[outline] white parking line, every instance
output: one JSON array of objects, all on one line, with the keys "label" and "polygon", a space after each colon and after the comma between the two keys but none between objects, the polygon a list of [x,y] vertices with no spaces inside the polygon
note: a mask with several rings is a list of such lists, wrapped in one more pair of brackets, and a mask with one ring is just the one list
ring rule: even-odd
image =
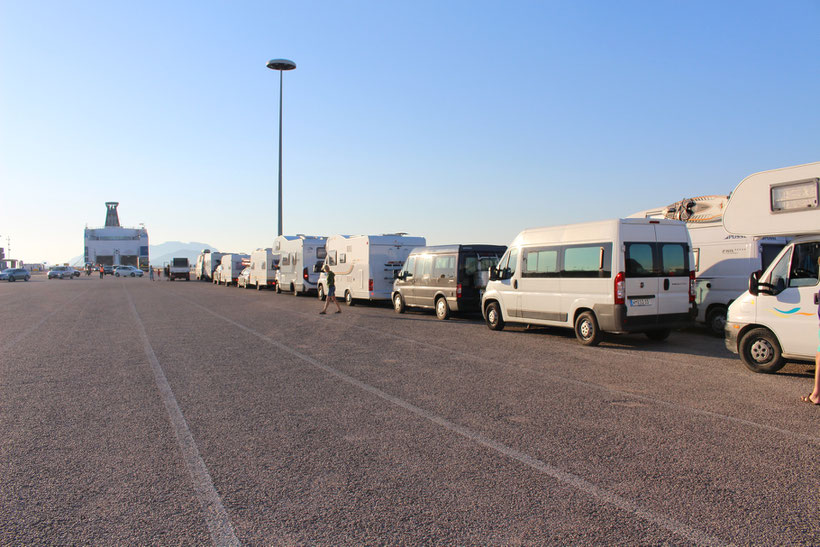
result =
[{"label": "white parking line", "polygon": [[137,323],[138,331],[143,343],[145,353],[151,365],[155,380],[175,434],[186,465],[192,480],[194,489],[203,511],[204,517],[211,535],[212,543],[217,546],[236,546],[240,545],[232,524],[206,466],[199,453],[198,449],[161,366],[150,343],[142,321],[131,297],[124,285],[122,285]]},{"label": "white parking line", "polygon": [[480,445],[514,460],[555,479],[560,482],[643,520],[650,522],[674,534],[700,545],[727,545],[722,540],[666,516],[641,507],[637,504],[615,493],[594,484],[578,476],[560,469],[520,451],[496,441],[476,431],[455,423],[348,375],[330,366],[324,364],[257,331],[185,298],[178,297],[194,306],[268,343],[345,382],[442,427],[451,432],[471,440]]}]

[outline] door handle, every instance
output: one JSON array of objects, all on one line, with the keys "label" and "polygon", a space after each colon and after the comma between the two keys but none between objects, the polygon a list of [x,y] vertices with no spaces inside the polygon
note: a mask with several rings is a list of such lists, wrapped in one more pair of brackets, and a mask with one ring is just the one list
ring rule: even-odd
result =
[{"label": "door handle", "polygon": [[514,280],[513,285],[514,289],[517,289],[518,288],[518,284],[517,280],[518,279]]},{"label": "door handle", "polygon": [[664,285],[663,283],[664,290],[669,290],[670,284],[670,282],[668,278],[666,279],[664,279]]}]

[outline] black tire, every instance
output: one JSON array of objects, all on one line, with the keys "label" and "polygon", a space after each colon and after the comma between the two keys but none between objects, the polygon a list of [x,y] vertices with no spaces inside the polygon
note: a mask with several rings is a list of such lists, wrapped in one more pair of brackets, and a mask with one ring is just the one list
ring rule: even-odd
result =
[{"label": "black tire", "polygon": [[299,296],[299,291],[296,285],[294,283],[291,288],[291,293],[292,291],[293,296]]},{"label": "black tire", "polygon": [[395,293],[393,297],[393,308],[396,313],[401,314],[405,312],[406,308],[404,300],[400,293]]},{"label": "black tire", "polygon": [[9,275],[8,282],[12,282],[16,281],[15,277],[13,275]]},{"label": "black tire", "polygon": [[713,334],[720,337],[724,337],[725,333],[725,328],[727,313],[727,308],[720,306],[714,306],[706,313],[706,325],[709,331]]},{"label": "black tire", "polygon": [[650,340],[655,341],[663,341],[667,339],[671,333],[671,329],[660,329],[658,330],[647,331],[645,334]]},{"label": "black tire", "polygon": [[755,328],[744,334],[739,342],[739,355],[745,366],[755,373],[775,373],[785,365],[780,345],[775,335],[766,328]]},{"label": "black tire", "polygon": [[437,299],[435,303],[435,311],[437,319],[442,320],[448,320],[450,317],[450,309],[445,297],[442,296]]},{"label": "black tire", "polygon": [[256,285],[256,290],[259,291],[261,290],[261,288],[259,283],[257,280]]},{"label": "black tire", "polygon": [[593,312],[589,311],[585,311],[576,317],[574,328],[577,339],[582,345],[589,346],[596,346],[602,341],[602,333],[598,325],[597,320]]},{"label": "black tire", "polygon": [[27,275],[24,279],[25,282],[28,282],[30,280],[30,276]]},{"label": "black tire", "polygon": [[355,304],[352,294],[348,289],[345,293],[345,302],[347,306],[354,306]]},{"label": "black tire", "polygon": [[132,272],[130,275],[132,277],[136,277],[136,274]]},{"label": "black tire", "polygon": [[492,330],[496,330],[498,331],[503,329],[505,324],[498,302],[492,302],[487,306],[486,311],[485,318],[487,326]]},{"label": "black tire", "polygon": [[320,301],[324,301],[326,298],[323,285],[319,284],[317,288],[317,296]]}]

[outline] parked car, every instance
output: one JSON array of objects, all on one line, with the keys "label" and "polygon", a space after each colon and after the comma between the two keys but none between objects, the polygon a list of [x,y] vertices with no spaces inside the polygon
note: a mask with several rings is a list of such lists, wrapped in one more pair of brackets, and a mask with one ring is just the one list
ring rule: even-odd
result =
[{"label": "parked car", "polygon": [[250,288],[250,278],[251,268],[247,267],[241,271],[237,280],[237,287]]},{"label": "parked car", "polygon": [[112,265],[104,265],[103,267],[105,276],[106,275],[112,275],[114,272],[114,266]]},{"label": "parked car", "polygon": [[49,271],[47,275],[47,279],[73,279],[73,268],[65,266],[53,266]]},{"label": "parked car", "polygon": [[22,268],[9,268],[0,272],[0,280],[5,280],[9,282],[13,282],[21,279],[25,281],[29,281],[30,277],[30,273],[26,270]]},{"label": "parked car", "polygon": [[143,271],[133,266],[119,266],[114,269],[114,275],[117,277],[141,277],[145,274]]}]

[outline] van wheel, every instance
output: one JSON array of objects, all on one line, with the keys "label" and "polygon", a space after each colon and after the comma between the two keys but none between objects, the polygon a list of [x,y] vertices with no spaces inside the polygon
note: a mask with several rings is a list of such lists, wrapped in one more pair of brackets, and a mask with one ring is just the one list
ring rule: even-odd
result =
[{"label": "van wheel", "polygon": [[275,290],[276,294],[281,294],[281,287],[280,283],[276,283]]},{"label": "van wheel", "polygon": [[449,319],[450,315],[450,310],[445,297],[441,297],[436,300],[435,307],[436,315],[439,320],[445,320]]},{"label": "van wheel", "polygon": [[401,314],[405,312],[405,303],[400,293],[396,293],[393,298],[393,307],[395,312]]},{"label": "van wheel", "polygon": [[320,284],[317,289],[317,293],[319,301],[324,301],[326,297],[324,289],[324,287]]},{"label": "van wheel", "polygon": [[650,340],[657,341],[663,341],[667,339],[671,333],[671,329],[662,329],[658,330],[647,331],[645,334]]},{"label": "van wheel", "polygon": [[354,300],[352,296],[352,294],[348,289],[345,293],[345,302],[347,306],[354,306]]},{"label": "van wheel", "polygon": [[486,312],[486,323],[491,330],[502,330],[505,324],[500,309],[500,307],[497,302],[491,302],[488,306]]},{"label": "van wheel", "polygon": [[257,291],[260,291],[261,289],[261,287],[258,281],[257,282],[255,287]]},{"label": "van wheel", "polygon": [[709,310],[706,316],[706,323],[707,327],[711,333],[717,336],[723,337],[725,333],[724,333],[726,321],[727,309],[722,306],[715,306]]},{"label": "van wheel", "polygon": [[596,346],[601,342],[602,334],[597,323],[594,313],[590,311],[585,311],[576,318],[574,330],[578,340],[582,345],[589,346]]},{"label": "van wheel", "polygon": [[291,287],[291,291],[294,297],[295,296],[299,296],[299,292],[297,287],[294,283]]},{"label": "van wheel", "polygon": [[776,338],[772,332],[764,328],[755,328],[743,335],[739,345],[739,352],[741,359],[746,366],[754,372],[761,373],[773,373],[779,370],[785,365],[785,361],[782,356],[781,348]]}]

